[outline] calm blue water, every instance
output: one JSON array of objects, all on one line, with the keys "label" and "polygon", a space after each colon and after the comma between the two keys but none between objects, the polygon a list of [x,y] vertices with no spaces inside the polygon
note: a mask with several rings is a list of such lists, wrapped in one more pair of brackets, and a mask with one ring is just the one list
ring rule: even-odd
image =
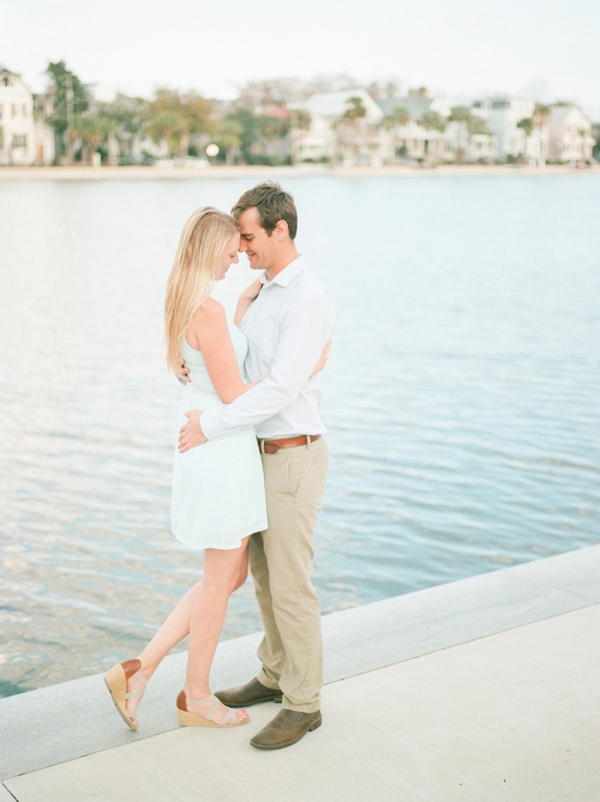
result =
[{"label": "calm blue water", "polygon": [[[325,611],[332,611],[600,542],[600,333],[599,176],[515,177],[298,178],[285,181],[300,209],[299,245],[334,296],[339,320],[324,382],[331,462],[330,478],[318,531],[315,579]],[[174,541],[169,532],[170,471],[179,388],[162,367],[162,315],[163,291],[182,224],[194,207],[209,203],[228,209],[253,180],[202,179],[182,181],[0,182],[0,546],[0,693],[10,694],[102,670],[109,662],[135,654],[183,593],[201,574],[201,560]],[[261,628],[250,582],[231,601],[225,633],[226,638]],[[218,290],[227,305],[252,276],[242,267]]]}]

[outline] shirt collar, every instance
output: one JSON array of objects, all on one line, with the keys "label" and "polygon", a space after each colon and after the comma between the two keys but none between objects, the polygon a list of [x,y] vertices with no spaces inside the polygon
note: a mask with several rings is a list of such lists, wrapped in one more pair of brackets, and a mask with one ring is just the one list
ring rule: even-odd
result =
[{"label": "shirt collar", "polygon": [[277,284],[283,287],[287,287],[300,273],[306,266],[305,260],[303,255],[300,255],[276,275],[271,282],[267,282],[266,274],[263,273],[260,279],[263,283],[263,285],[268,285]]}]

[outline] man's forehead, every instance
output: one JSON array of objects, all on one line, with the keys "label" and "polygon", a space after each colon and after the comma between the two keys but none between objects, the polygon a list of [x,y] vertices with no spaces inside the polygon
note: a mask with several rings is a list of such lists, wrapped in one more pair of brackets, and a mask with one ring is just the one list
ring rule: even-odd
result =
[{"label": "man's forehead", "polygon": [[240,214],[238,218],[238,222],[240,225],[241,231],[241,235],[244,236],[256,234],[264,230],[260,224],[260,221],[257,208],[255,207],[250,207]]}]

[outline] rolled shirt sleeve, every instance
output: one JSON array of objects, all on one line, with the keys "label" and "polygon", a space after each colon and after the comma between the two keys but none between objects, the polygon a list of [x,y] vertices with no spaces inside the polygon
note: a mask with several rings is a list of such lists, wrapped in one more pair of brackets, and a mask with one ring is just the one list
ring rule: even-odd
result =
[{"label": "rolled shirt sleeve", "polygon": [[[260,384],[237,398],[234,402],[204,412],[201,421],[202,429],[206,437],[211,440],[234,434],[250,425],[255,425],[277,414],[297,399],[305,387],[317,363],[324,346],[331,336],[331,316],[323,299],[316,294],[307,293],[294,300],[281,322],[279,339],[269,374]],[[319,381],[317,376],[310,381]]]}]

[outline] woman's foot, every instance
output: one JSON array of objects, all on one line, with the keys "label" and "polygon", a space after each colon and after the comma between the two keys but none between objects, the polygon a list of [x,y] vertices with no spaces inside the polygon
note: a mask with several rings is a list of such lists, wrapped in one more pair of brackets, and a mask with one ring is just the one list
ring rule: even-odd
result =
[{"label": "woman's foot", "polygon": [[245,710],[232,710],[219,701],[213,694],[202,698],[194,699],[186,696],[185,692],[181,691],[177,699],[177,713],[179,723],[184,726],[233,727],[249,722],[249,717]]},{"label": "woman's foot", "polygon": [[126,683],[126,710],[131,714],[131,718],[136,719],[136,715],[137,709],[140,703],[147,684],[150,677],[145,675],[144,671],[141,667],[138,671],[127,678]]},{"label": "woman's foot", "polygon": [[125,722],[133,731],[137,731],[138,727],[136,711],[149,679],[141,672],[142,666],[140,659],[133,659],[114,665],[103,677],[116,708]]}]

